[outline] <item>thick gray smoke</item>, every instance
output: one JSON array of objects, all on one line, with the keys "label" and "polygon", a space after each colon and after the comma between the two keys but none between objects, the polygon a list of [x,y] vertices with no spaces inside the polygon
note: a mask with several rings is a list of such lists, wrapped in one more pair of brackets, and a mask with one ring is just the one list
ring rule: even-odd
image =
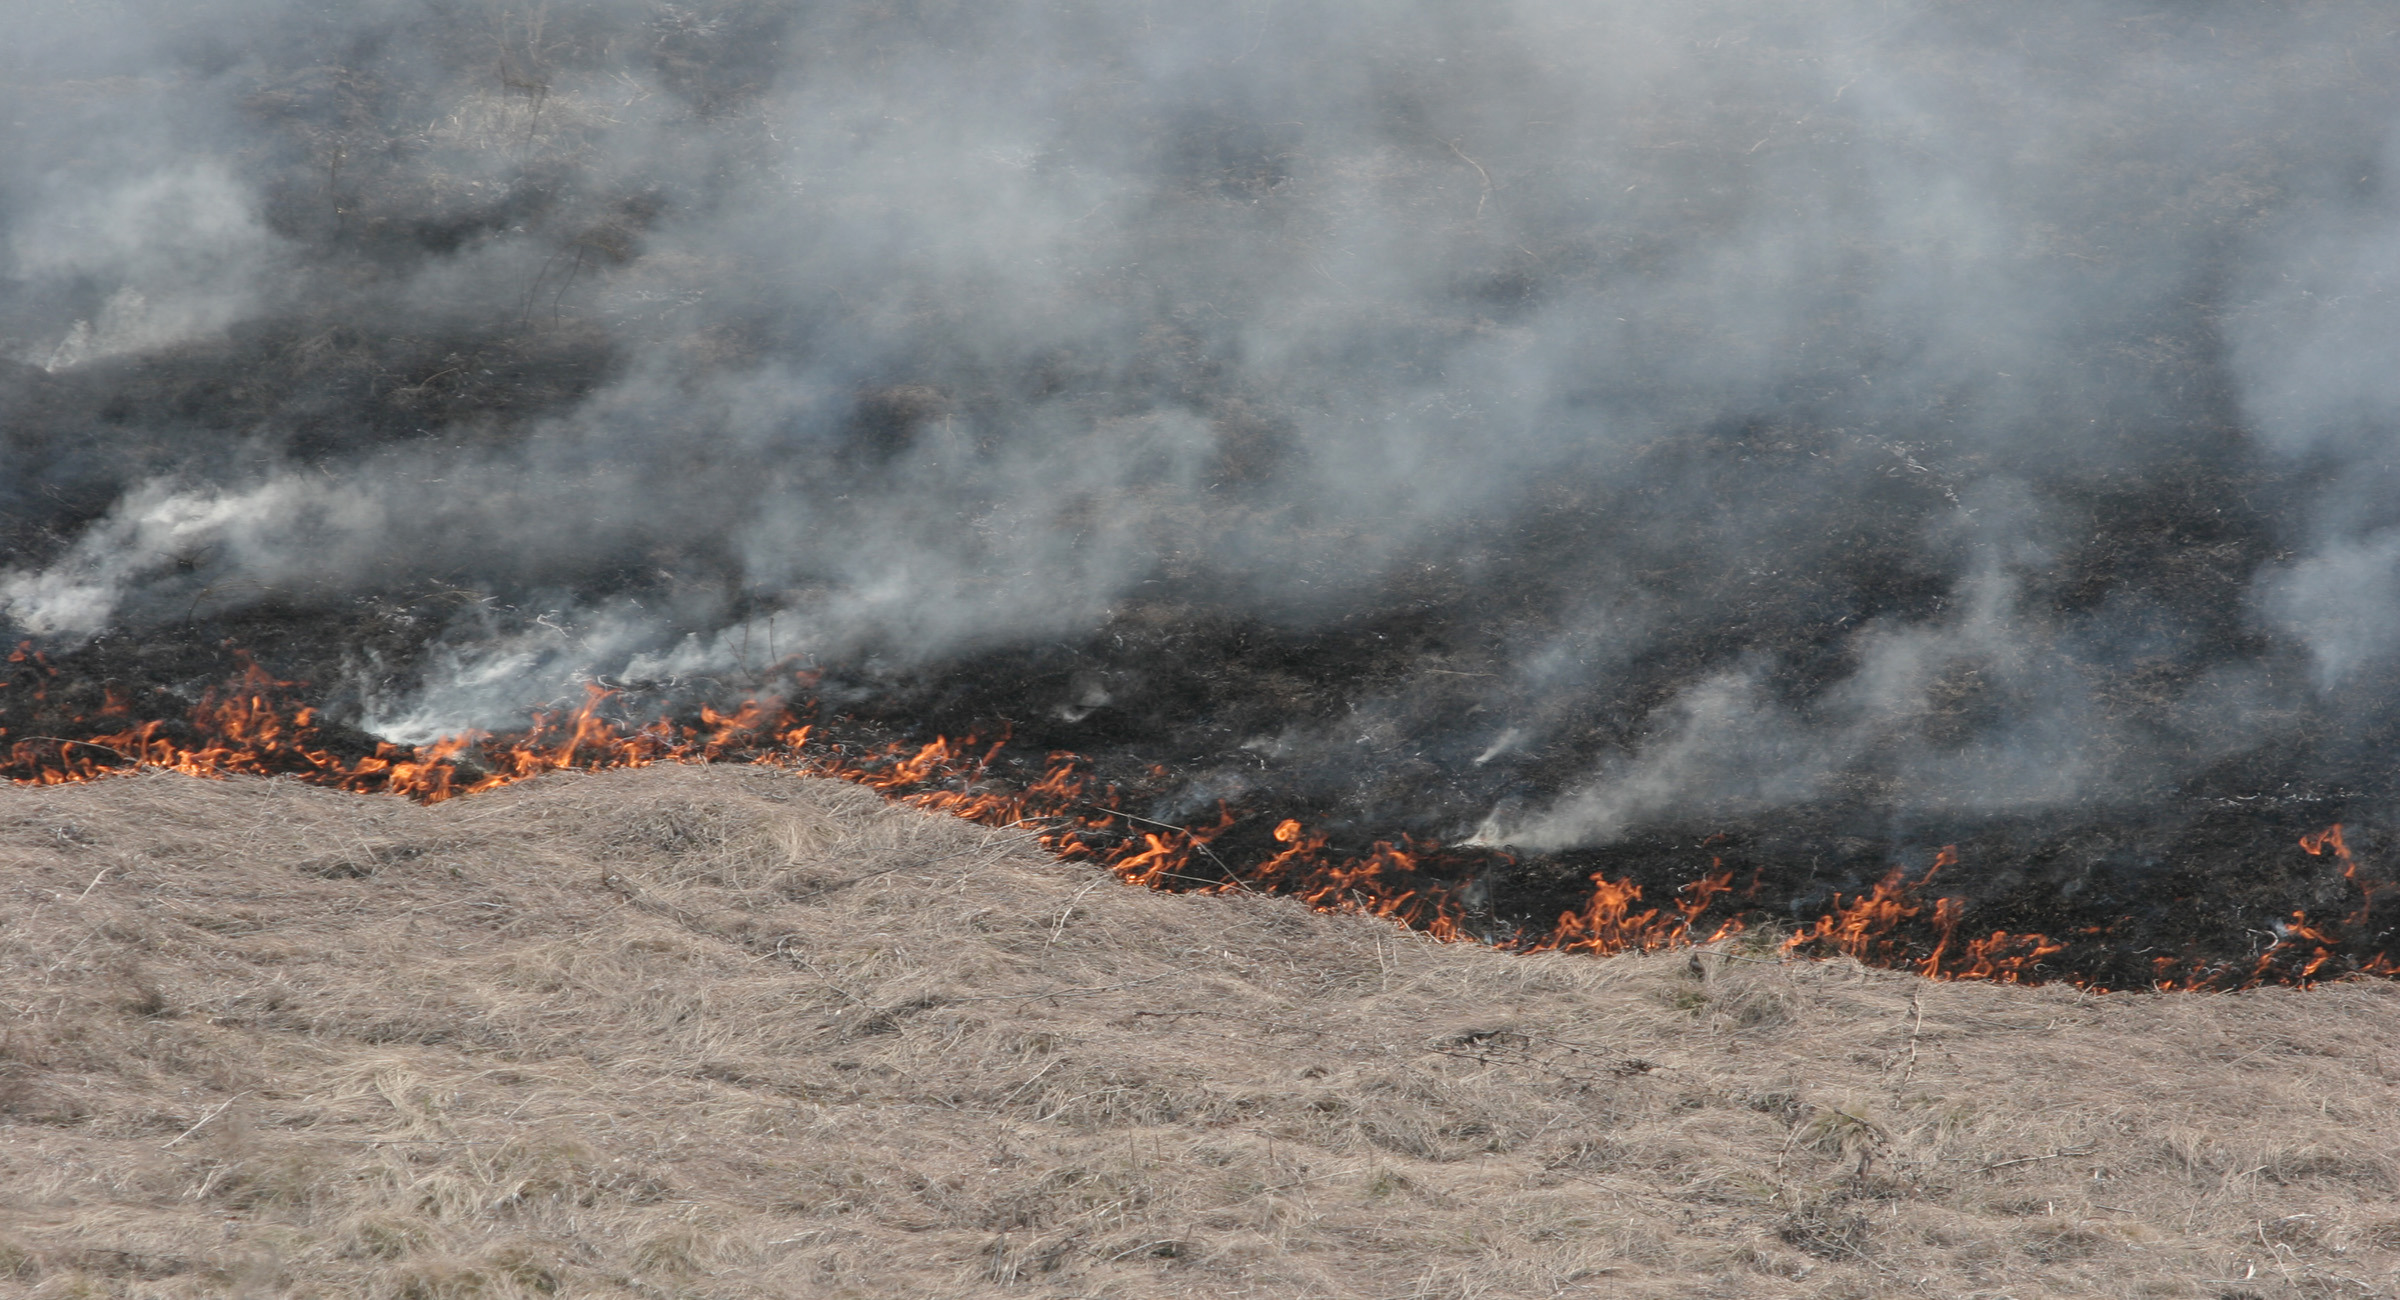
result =
[{"label": "thick gray smoke", "polygon": [[[1462,670],[1483,695],[1445,729],[1459,770],[1576,758],[1580,775],[1494,810],[1481,834],[1534,848],[1589,843],[1686,805],[1750,811],[1841,794],[1983,810],[2134,797],[2278,736],[2400,659],[2400,521],[2387,449],[2400,392],[2400,215],[2389,184],[2395,36],[2375,5],[1568,2],[896,3],[381,0],[351,4],[123,0],[18,13],[0,97],[0,355],[7,356],[4,619],[52,644],[263,605],[318,609],[436,586],[550,615],[501,633],[463,615],[439,671],[367,720],[402,739],[497,720],[590,674],[673,678],[791,653],[905,665],[1088,634],[1139,601],[1195,601],[1288,628],[1400,607],[1425,583],[1474,594],[1502,649]],[[1403,708],[1413,676],[1360,700],[1357,723],[1247,738],[1260,752],[1334,752]]]}]

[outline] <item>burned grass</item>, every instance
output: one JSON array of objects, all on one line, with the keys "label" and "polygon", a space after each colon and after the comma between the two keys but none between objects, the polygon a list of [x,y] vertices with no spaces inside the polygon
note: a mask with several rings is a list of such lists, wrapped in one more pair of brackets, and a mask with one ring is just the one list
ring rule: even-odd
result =
[{"label": "burned grass", "polygon": [[277,781],[145,776],[1,794],[0,1289],[45,1296],[1146,1295],[2375,1295],[2400,1282],[2400,989],[2386,982],[2171,998],[1931,982],[1842,962],[1784,963],[1767,944],[1621,959],[1507,955],[1265,898],[1154,895],[1046,858],[1021,837],[888,805],[857,787],[762,769],[663,768],[555,776],[431,808]]}]

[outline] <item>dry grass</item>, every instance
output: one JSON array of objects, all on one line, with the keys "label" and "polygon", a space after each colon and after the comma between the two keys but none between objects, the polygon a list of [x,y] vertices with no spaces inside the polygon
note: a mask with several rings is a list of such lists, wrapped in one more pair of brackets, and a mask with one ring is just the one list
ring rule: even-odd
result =
[{"label": "dry grass", "polygon": [[431,809],[277,782],[150,777],[1,794],[0,1291],[38,1296],[1347,1296],[2245,1296],[2390,1294],[2400,1260],[2400,988],[2384,983],[2215,997],[2082,997],[2070,990],[1938,985],[1840,963],[1783,966],[1744,952],[1607,960],[1507,957],[1258,898],[1168,898],[1096,881],[1008,836],[882,804],[861,790],[769,771],[666,769],[547,780]]}]

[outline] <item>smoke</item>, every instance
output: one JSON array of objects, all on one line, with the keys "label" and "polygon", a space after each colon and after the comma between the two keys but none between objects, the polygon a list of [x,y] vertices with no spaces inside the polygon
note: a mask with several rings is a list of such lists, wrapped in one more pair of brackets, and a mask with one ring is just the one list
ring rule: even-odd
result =
[{"label": "smoke", "polygon": [[1304,635],[1429,611],[1422,658],[1356,688],[1347,713],[1225,738],[1320,784],[1403,755],[1468,783],[1484,839],[1546,849],[1593,842],[1692,807],[1750,812],[1826,798],[1982,811],[2152,797],[2388,669],[2400,642],[2400,528],[2384,462],[2400,241],[2385,182],[2392,43],[2371,5],[2203,6],[1702,3],[802,4],[384,0],[346,7],[134,0],[33,16],[0,102],[20,130],[0,155],[0,333],[14,560],[0,576],[0,617],[54,644],[255,608],[334,611],[359,598],[464,592],[424,679],[378,696],[365,723],[401,739],[497,721],[584,678],[701,678],[786,654],[932,671],[967,656],[1088,638],[1138,609],[1206,611]]},{"label": "smoke", "polygon": [[2258,601],[2279,632],[2308,648],[2318,692],[2342,701],[2353,724],[2381,722],[2380,690],[2400,651],[2400,514],[2393,509],[2395,422],[2400,396],[2389,360],[2400,341],[2400,207],[2394,204],[2390,142],[2334,178],[2322,199],[2272,225],[2251,267],[2246,306],[2230,333],[2250,423],[2266,450],[2311,479],[2305,513],[2295,523],[2296,554],[2258,575]]}]

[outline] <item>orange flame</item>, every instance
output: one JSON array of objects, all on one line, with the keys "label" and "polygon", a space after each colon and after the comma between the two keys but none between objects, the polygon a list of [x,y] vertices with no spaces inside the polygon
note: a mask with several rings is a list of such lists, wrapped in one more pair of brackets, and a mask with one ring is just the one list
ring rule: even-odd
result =
[{"label": "orange flame", "polygon": [[2393,888],[2395,882],[2364,877],[2343,836],[2343,826],[2338,823],[2317,834],[2301,836],[2299,846],[2311,856],[2321,856],[2329,849],[2341,865],[2343,878],[2361,890],[2361,902],[2358,909],[2343,918],[2341,925],[2348,929],[2363,929],[2367,924],[2378,894]]},{"label": "orange flame", "polygon": [[[2351,935],[2365,933],[2379,894],[2393,887],[2393,882],[2364,875],[2345,838],[2343,825],[2336,823],[2321,831],[2300,836],[2297,845],[2310,856],[2332,855],[2342,866],[2342,877],[2360,890],[2360,906],[2337,922],[2313,922],[2303,909],[2274,924],[2274,940],[2246,968],[2226,963],[2185,963],[2169,956],[2153,960],[2156,989],[2243,989],[2273,984],[2313,987],[2339,958]],[[2400,976],[2400,967],[2389,952],[2377,952],[2344,974],[2386,977]]]},{"label": "orange flame", "polygon": [[1721,896],[1731,892],[1733,872],[1713,857],[1710,872],[1678,889],[1681,900],[1669,906],[1634,910],[1642,898],[1642,887],[1629,881],[1611,880],[1603,873],[1592,874],[1593,894],[1583,908],[1562,913],[1550,935],[1523,946],[1526,951],[1580,952],[1602,955],[1631,951],[1652,952],[1721,940],[1744,929],[1739,917],[1728,917],[1702,938],[1695,938],[1701,918]]}]

